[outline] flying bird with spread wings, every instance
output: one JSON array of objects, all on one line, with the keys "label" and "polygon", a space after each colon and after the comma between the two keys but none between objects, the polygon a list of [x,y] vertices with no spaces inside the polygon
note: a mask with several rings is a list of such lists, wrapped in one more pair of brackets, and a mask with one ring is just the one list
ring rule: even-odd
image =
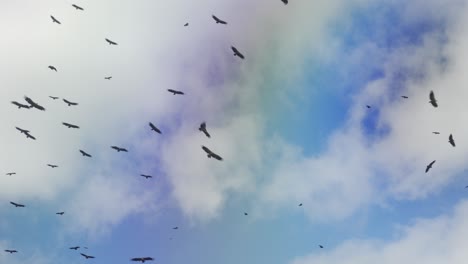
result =
[{"label": "flying bird with spread wings", "polygon": [[215,20],[216,24],[222,24],[226,25],[227,23],[227,22],[220,19],[214,15],[212,15],[212,18]]},{"label": "flying bird with spread wings", "polygon": [[81,7],[75,4],[72,4],[72,5],[76,10],[80,10],[82,11],[85,10]]},{"label": "flying bird with spread wings", "polygon": [[402,98],[407,99],[408,99],[408,96],[401,96]]},{"label": "flying bird with spread wings", "polygon": [[83,253],[80,253],[81,255],[87,259],[92,259],[96,257],[88,255],[87,255]]},{"label": "flying bird with spread wings", "polygon": [[147,179],[152,178],[152,176],[143,174],[140,174],[140,176],[146,178]]},{"label": "flying bird with spread wings", "polygon": [[18,127],[15,128],[21,132],[19,133],[24,133],[25,134],[29,132],[28,130],[22,129]]},{"label": "flying bird with spread wings", "polygon": [[52,96],[48,96],[52,99],[55,100],[59,99],[59,97]]},{"label": "flying bird with spread wings", "polygon": [[203,122],[200,124],[199,131],[201,131],[209,138],[210,138],[210,134],[208,132],[206,128],[206,122]]},{"label": "flying bird with spread wings", "polygon": [[92,157],[91,155],[80,149],[79,152],[83,155],[81,156]]},{"label": "flying bird with spread wings", "polygon": [[32,108],[30,106],[16,102],[17,101],[11,101],[11,103],[19,107],[18,108],[18,109],[25,108],[27,109]]},{"label": "flying bird with spread wings", "polygon": [[162,134],[162,131],[161,133],[160,129],[157,128],[153,123],[149,122],[149,126],[151,127],[151,130],[156,132],[157,133]]},{"label": "flying bird with spread wings", "polygon": [[105,39],[109,44],[110,45],[119,45],[117,43],[106,38]]},{"label": "flying bird with spread wings", "polygon": [[36,103],[31,99],[29,97],[25,96],[24,98],[26,101],[27,102],[31,105],[29,106],[37,109],[38,109],[42,111],[45,111],[45,108],[40,105]]},{"label": "flying bird with spread wings", "polygon": [[63,99],[63,101],[69,106],[73,106],[71,105],[75,106],[79,104],[78,103],[69,101],[67,99]]},{"label": "flying bird with spread wings", "polygon": [[10,205],[11,204],[18,208],[18,207],[22,208],[20,207],[25,207],[25,205],[13,202],[10,201]]},{"label": "flying bird with spread wings", "polygon": [[433,107],[437,108],[438,106],[437,101],[436,99],[433,91],[431,91],[429,97],[430,97],[430,101],[429,102]]},{"label": "flying bird with spread wings", "polygon": [[232,51],[234,52],[234,56],[237,56],[242,59],[245,59],[244,55],[241,53],[240,53],[238,49],[233,46],[231,46]]},{"label": "flying bird with spread wings", "polygon": [[104,77],[104,79],[109,80],[111,80],[112,76],[107,76],[109,77]]},{"label": "flying bird with spread wings", "polygon": [[28,132],[25,132],[26,137],[31,139],[35,140],[37,139]]},{"label": "flying bird with spread wings", "polygon": [[428,165],[426,167],[425,173],[426,173],[431,169],[433,165],[436,161],[435,159],[434,161],[433,161]]},{"label": "flying bird with spread wings", "polygon": [[63,125],[69,128],[79,129],[80,127],[79,126],[64,122],[62,122]]},{"label": "flying bird with spread wings", "polygon": [[6,252],[12,254],[13,253],[17,253],[18,251],[17,250],[13,250],[7,249],[8,250],[3,250]]},{"label": "flying bird with spread wings", "polygon": [[436,134],[437,134],[437,135],[441,133],[436,131],[431,133]]},{"label": "flying bird with spread wings", "polygon": [[185,94],[181,91],[170,89],[167,90],[171,93],[173,93],[173,95],[180,94],[178,95],[183,95]]},{"label": "flying bird with spread wings", "polygon": [[57,165],[52,164],[48,164],[46,165],[52,168],[56,168],[59,166]]},{"label": "flying bird with spread wings", "polygon": [[189,24],[190,23],[186,23],[185,22],[184,27],[187,27]]},{"label": "flying bird with spread wings", "polygon": [[220,158],[220,156],[213,152],[208,148],[204,146],[202,146],[202,149],[208,154],[207,156],[208,158],[212,158],[212,157],[220,161],[222,161],[223,160],[221,156]]},{"label": "flying bird with spread wings", "polygon": [[139,261],[143,263],[146,261],[153,261],[154,259],[150,257],[141,257],[139,258],[132,258],[131,261]]},{"label": "flying bird with spread wings", "polygon": [[5,174],[8,176],[11,176],[16,174],[16,172],[10,172]]},{"label": "flying bird with spread wings", "polygon": [[68,249],[75,250],[76,250],[80,248],[79,246],[74,246],[76,247],[71,247]]},{"label": "flying bird with spread wings", "polygon": [[128,152],[128,150],[127,149],[116,146],[111,146],[111,148],[116,150],[118,152]]},{"label": "flying bird with spread wings", "polygon": [[57,72],[57,71],[56,67],[55,67],[51,65],[48,66],[49,69]]},{"label": "flying bird with spread wings", "polygon": [[53,23],[61,24],[60,21],[58,21],[55,17],[51,15],[50,17],[51,17]]},{"label": "flying bird with spread wings", "polygon": [[453,136],[454,135],[450,134],[449,138],[449,142],[454,148],[456,146],[454,141]]},{"label": "flying bird with spread wings", "polygon": [[64,215],[65,212],[58,212],[55,214],[60,215]]}]

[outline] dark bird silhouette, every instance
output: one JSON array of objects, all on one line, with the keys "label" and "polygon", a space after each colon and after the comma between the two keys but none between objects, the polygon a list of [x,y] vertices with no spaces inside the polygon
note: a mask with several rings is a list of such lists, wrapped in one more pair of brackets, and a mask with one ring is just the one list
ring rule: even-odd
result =
[{"label": "dark bird silhouette", "polygon": [[92,259],[96,257],[93,256],[87,255],[86,254],[80,253],[81,255],[87,259],[91,259],[90,258]]},{"label": "dark bird silhouette", "polygon": [[407,99],[408,99],[408,96],[401,96],[402,98]]},{"label": "dark bird silhouette", "polygon": [[13,202],[10,201],[10,204],[14,205],[16,207],[25,207],[25,205],[21,204],[20,204]]},{"label": "dark bird silhouette", "polygon": [[436,134],[437,134],[437,135],[441,133],[439,132],[435,132],[437,131],[431,133]]},{"label": "dark bird silhouette", "polygon": [[122,152],[120,151],[124,152],[128,152],[128,150],[127,149],[115,146],[111,146],[111,148],[117,150],[117,152]]},{"label": "dark bird silhouette", "polygon": [[71,5],[77,10],[79,10],[83,11],[84,9],[81,7],[74,4]]},{"label": "dark bird silhouette", "polygon": [[174,227],[171,229],[176,230],[178,229],[178,227]]},{"label": "dark bird silhouette", "polygon": [[23,108],[29,109],[30,107],[30,106],[16,102],[17,101],[11,101],[11,103],[19,107],[18,108],[18,109]]},{"label": "dark bird silhouette", "polygon": [[79,126],[64,122],[62,124],[67,127],[69,128],[73,128],[77,129],[81,128]]},{"label": "dark bird silhouette", "polygon": [[38,109],[42,111],[45,111],[45,108],[40,105],[36,103],[31,99],[29,97],[25,96],[24,99],[30,104],[30,108],[31,107]]},{"label": "dark bird silhouette", "polygon": [[321,245],[318,246],[323,249],[324,247]]},{"label": "dark bird silhouette", "polygon": [[450,134],[449,138],[449,142],[454,148],[455,146],[455,144],[452,134]]},{"label": "dark bird silhouette", "polygon": [[56,67],[55,67],[51,65],[47,67],[49,68],[49,69],[57,72],[57,71]]},{"label": "dark bird silhouette", "polygon": [[110,45],[119,45],[117,43],[106,38],[105,39],[109,44]]},{"label": "dark bird silhouette", "polygon": [[55,100],[59,99],[59,97],[49,96],[51,99]]},{"label": "dark bird silhouette", "polygon": [[58,166],[59,165],[48,164],[46,165],[52,168],[57,168]]},{"label": "dark bird silhouette", "polygon": [[212,158],[214,158],[221,161],[223,160],[220,156],[213,152],[211,150],[204,146],[202,146],[202,148],[208,155],[207,154],[208,158],[214,157]]},{"label": "dark bird silhouette", "polygon": [[141,177],[145,177],[147,179],[152,178],[152,176],[143,174],[140,175]]},{"label": "dark bird silhouette", "polygon": [[131,261],[139,261],[143,263],[146,261],[153,261],[154,259],[150,257],[141,257],[139,258],[132,258]]},{"label": "dark bird silhouette", "polygon": [[20,132],[25,134],[29,132],[28,130],[22,129],[18,127],[15,128],[20,131]]},{"label": "dark bird silhouette", "polygon": [[160,134],[162,134],[162,133],[155,125],[150,122],[149,123],[150,128],[151,126],[151,130],[156,132]]},{"label": "dark bird silhouette", "polygon": [[109,77],[104,77],[104,79],[109,80],[113,77],[111,76],[107,76]]},{"label": "dark bird silhouette", "polygon": [[233,46],[231,46],[232,51],[234,52],[234,56],[237,56],[241,58],[241,59],[245,59],[244,55],[238,51],[238,49]]},{"label": "dark bird silhouette", "polygon": [[366,106],[369,110],[371,107],[372,106],[366,105]]},{"label": "dark bird silhouette", "polygon": [[15,250],[11,250],[8,249],[4,251],[7,252],[11,254],[13,253],[17,253],[19,251]]},{"label": "dark bird silhouette", "polygon": [[437,100],[436,101],[434,93],[435,92],[431,91],[429,96],[430,98],[430,99],[429,103],[433,104],[431,105],[437,108],[438,107]]},{"label": "dark bird silhouette", "polygon": [[248,216],[248,213],[244,212],[244,215],[247,216]]},{"label": "dark bird silhouette", "polygon": [[224,25],[228,23],[220,19],[214,15],[212,15],[212,17],[216,22],[216,24],[224,24]]},{"label": "dark bird silhouette", "polygon": [[79,104],[78,103],[69,101],[67,99],[63,99],[63,101],[69,106],[73,106],[71,105],[75,106]]},{"label": "dark bird silhouette", "polygon": [[51,15],[50,18],[51,16],[51,18],[54,23],[61,24],[60,21],[58,21],[55,17]]},{"label": "dark bird silhouette", "polygon": [[180,95],[184,95],[185,94],[181,91],[174,90],[172,89],[168,89],[169,92],[173,93],[173,95],[180,94]]},{"label": "dark bird silhouette", "polygon": [[55,214],[60,215],[64,215],[64,212],[58,212]]},{"label": "dark bird silhouette", "polygon": [[187,27],[189,24],[189,23],[187,23],[183,25],[185,26],[183,27]]},{"label": "dark bird silhouette", "polygon": [[301,207],[303,204],[301,203],[297,206]]},{"label": "dark bird silhouette", "polygon": [[425,172],[426,173],[431,169],[433,165],[436,161],[435,159],[434,161],[433,161],[428,165],[427,166]]},{"label": "dark bird silhouette", "polygon": [[199,128],[199,131],[202,131],[209,139],[210,137],[210,135],[207,131],[206,127],[206,123],[204,122],[202,123],[201,124]]},{"label": "dark bird silhouette", "polygon": [[281,0],[286,6],[288,4],[288,0]]},{"label": "dark bird silhouette", "polygon": [[68,249],[75,250],[76,250],[80,248],[79,246],[74,246],[76,247],[71,247]]},{"label": "dark bird silhouette", "polygon": [[37,139],[28,132],[25,133],[25,134],[27,138],[31,138],[31,139],[35,140]]},{"label": "dark bird silhouette", "polygon": [[91,155],[82,150],[79,150],[82,155],[88,157],[93,157]]},{"label": "dark bird silhouette", "polygon": [[5,174],[8,176],[11,176],[17,174],[14,172],[10,172]]}]

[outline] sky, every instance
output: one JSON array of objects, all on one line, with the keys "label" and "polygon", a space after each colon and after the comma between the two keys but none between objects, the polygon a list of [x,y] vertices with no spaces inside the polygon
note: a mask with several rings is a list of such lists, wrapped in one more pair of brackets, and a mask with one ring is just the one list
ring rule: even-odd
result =
[{"label": "sky", "polygon": [[[290,0],[286,6],[281,0],[194,1],[114,0],[43,0],[1,0],[0,5],[0,120],[0,263],[71,263],[127,263],[134,257],[154,257],[154,263],[298,264],[443,263],[463,264],[467,257],[468,233],[467,165],[468,151],[468,76],[465,71],[468,67],[468,2],[464,0]],[[18,109],[11,101],[25,103],[26,95],[46,109]],[[222,161],[207,157],[203,145],[222,157]],[[36,140],[29,139],[14,127],[29,130]],[[428,102],[431,90],[437,99],[437,109]],[[230,46],[236,47],[246,58],[234,57]],[[205,121],[210,139],[197,128]],[[155,124],[163,133],[152,132],[148,122]],[[216,24],[211,15],[226,21],[227,25]],[[125,147],[129,152],[116,152],[111,146]],[[66,128],[62,122],[78,125],[79,129]],[[183,91],[184,95],[172,95],[167,89]],[[86,259],[79,254],[95,255],[95,259]],[[79,103],[69,107],[62,99]],[[81,155],[79,149],[93,155],[89,158]],[[16,249],[18,253],[8,254],[5,249]],[[436,160],[427,174],[426,165]],[[10,202],[26,205],[16,209]],[[448,142],[452,133],[456,147]],[[106,37],[119,45],[108,45]],[[53,24],[51,15],[61,22]],[[141,174],[154,176],[146,180]],[[74,9],[73,3],[85,10]]]}]

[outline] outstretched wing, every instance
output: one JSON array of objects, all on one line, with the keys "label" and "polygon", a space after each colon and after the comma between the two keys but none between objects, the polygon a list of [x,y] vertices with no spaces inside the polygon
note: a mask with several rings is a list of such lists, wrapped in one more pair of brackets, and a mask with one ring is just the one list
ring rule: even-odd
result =
[{"label": "outstretched wing", "polygon": [[211,155],[212,154],[213,154],[211,150],[204,146],[202,146],[202,148],[206,153]]},{"label": "outstretched wing", "polygon": [[211,156],[216,159],[222,161],[223,160],[222,157],[221,157],[215,153],[212,153]]}]

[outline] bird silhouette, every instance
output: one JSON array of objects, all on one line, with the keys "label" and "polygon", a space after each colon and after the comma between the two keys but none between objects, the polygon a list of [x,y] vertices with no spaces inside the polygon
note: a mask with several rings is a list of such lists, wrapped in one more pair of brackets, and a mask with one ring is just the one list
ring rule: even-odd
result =
[{"label": "bird silhouette", "polygon": [[63,99],[63,101],[69,106],[73,106],[71,105],[75,106],[79,104],[78,103],[69,101],[67,99]]},{"label": "bird silhouette", "polygon": [[56,67],[55,67],[51,65],[47,67],[49,68],[49,69],[57,72],[57,71]]},{"label": "bird silhouette", "polygon": [[49,96],[51,99],[55,100],[59,99],[59,97]]},{"label": "bird silhouette", "polygon": [[433,165],[436,161],[435,159],[434,161],[433,161],[428,165],[427,166],[425,172],[426,173],[431,169]]},{"label": "bird silhouette", "polygon": [[25,108],[27,109],[32,108],[30,106],[16,102],[17,101],[11,101],[11,103],[19,107],[18,108],[18,109]]},{"label": "bird silhouette", "polygon": [[52,16],[50,16],[53,22],[54,23],[61,24],[60,21],[58,21],[55,17],[51,15]]},{"label": "bird silhouette", "polygon": [[5,174],[8,176],[11,176],[16,174],[16,172],[10,172]]},{"label": "bird silhouette", "polygon": [[189,26],[189,23],[185,23],[184,26],[185,27]]},{"label": "bird silhouette", "polygon": [[216,24],[224,24],[224,25],[228,23],[220,19],[214,15],[212,15],[212,17],[216,22]]},{"label": "bird silhouette", "polygon": [[118,152],[128,152],[128,150],[127,149],[115,146],[111,146],[111,148],[116,150]]},{"label": "bird silhouette", "polygon": [[74,4],[71,5],[77,10],[79,10],[83,11],[84,9],[81,7]]},{"label": "bird silhouette", "polygon": [[153,123],[149,122],[149,126],[151,127],[151,130],[156,132],[157,133],[162,134],[162,131],[161,133],[160,129],[157,128]]},{"label": "bird silhouette", "polygon": [[437,135],[441,133],[436,131],[431,133],[436,134],[437,134]]},{"label": "bird silhouette", "polygon": [[117,43],[106,38],[105,39],[109,44],[110,45],[119,45]]},{"label": "bird silhouette", "polygon": [[22,208],[20,207],[25,207],[25,205],[13,202],[10,201],[10,205],[11,204],[18,208],[18,207]]},{"label": "bird silhouette", "polygon": [[42,111],[45,111],[45,108],[40,105],[32,100],[32,99],[26,96],[24,98],[26,101],[27,102],[31,105],[29,106],[40,110]]},{"label": "bird silhouette", "polygon": [[131,261],[139,261],[143,263],[146,261],[153,261],[154,259],[150,257],[141,257],[139,258],[132,258]]},{"label": "bird silhouette", "polygon": [[55,214],[60,215],[64,215],[64,212],[58,212]]},{"label": "bird silhouette", "polygon": [[449,138],[449,142],[454,148],[455,146],[455,144],[452,134],[450,134]]},{"label": "bird silhouette", "polygon": [[140,176],[146,178],[147,179],[152,178],[152,176],[143,174],[140,174]]},{"label": "bird silhouette", "polygon": [[288,4],[288,0],[281,0],[286,6]]},{"label": "bird silhouette", "polygon": [[185,94],[181,91],[170,89],[167,90],[171,93],[173,93],[173,95],[180,94],[178,95],[183,95]]},{"label": "bird silhouette", "polygon": [[104,77],[104,79],[109,80],[111,80],[112,76],[107,76],[109,77]]},{"label": "bird silhouette", "polygon": [[63,125],[69,128],[79,129],[80,127],[79,126],[64,122],[62,122]]},{"label": "bird silhouette", "polygon": [[80,253],[81,255],[87,259],[93,259],[96,257],[88,255],[87,255],[83,253]]},{"label": "bird silhouette", "polygon": [[408,96],[401,96],[402,98],[407,99],[408,99]]},{"label": "bird silhouette", "polygon": [[48,164],[46,165],[52,168],[57,168],[58,166],[59,165]]},{"label": "bird silhouette", "polygon": [[429,103],[436,108],[438,107],[437,101],[436,99],[433,91],[431,91],[429,96],[430,98],[430,99]]},{"label": "bird silhouette", "polygon": [[16,250],[12,250],[8,249],[4,251],[7,252],[11,254],[19,252]]},{"label": "bird silhouette", "polygon": [[68,249],[75,250],[76,250],[80,248],[79,246],[74,246],[76,247],[71,247]]},{"label": "bird silhouette", "polygon": [[206,123],[204,122],[200,124],[199,131],[201,131],[209,138],[210,138],[210,134],[208,132],[206,128]]},{"label": "bird silhouette", "polygon": [[18,127],[15,128],[21,132],[19,133],[21,133],[25,134],[29,132],[28,130],[22,129]]},{"label": "bird silhouette", "polygon": [[91,155],[82,150],[79,150],[82,155],[88,157],[93,157]]},{"label": "bird silhouette", "polygon": [[238,49],[233,46],[231,46],[232,51],[234,52],[234,56],[237,56],[242,59],[245,59],[244,55],[241,53],[240,53]]},{"label": "bird silhouette", "polygon": [[220,161],[224,160],[221,158],[223,157],[221,157],[215,153],[213,152],[208,148],[204,146],[202,146],[202,149],[208,154],[207,157],[210,158],[212,157]]},{"label": "bird silhouette", "polygon": [[25,137],[35,140],[37,139],[28,132],[23,133],[27,136]]}]

